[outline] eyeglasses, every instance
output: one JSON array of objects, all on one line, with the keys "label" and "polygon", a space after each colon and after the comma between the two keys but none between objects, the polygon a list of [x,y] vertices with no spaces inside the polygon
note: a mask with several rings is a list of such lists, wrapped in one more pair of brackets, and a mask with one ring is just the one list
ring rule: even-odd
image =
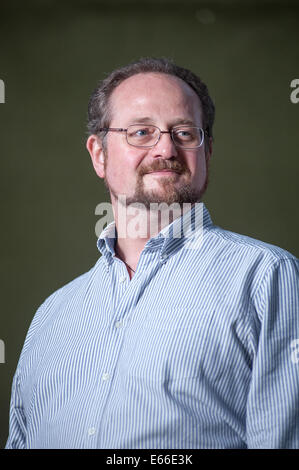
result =
[{"label": "eyeglasses", "polygon": [[199,127],[187,126],[183,125],[178,127],[173,128],[169,131],[161,131],[157,126],[151,125],[144,125],[146,126],[135,124],[137,125],[130,125],[127,129],[119,128],[100,128],[99,131],[126,132],[126,139],[128,144],[135,147],[147,148],[154,147],[159,141],[161,137],[161,134],[169,133],[175,145],[188,149],[199,148],[203,144],[205,131]]}]

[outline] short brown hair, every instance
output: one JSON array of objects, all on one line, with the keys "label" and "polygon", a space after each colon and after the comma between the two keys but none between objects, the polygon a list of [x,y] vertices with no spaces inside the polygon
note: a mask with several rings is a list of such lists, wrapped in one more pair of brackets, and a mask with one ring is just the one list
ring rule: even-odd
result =
[{"label": "short brown hair", "polygon": [[178,77],[186,82],[196,93],[199,97],[202,105],[203,119],[203,123],[204,129],[209,137],[214,137],[212,132],[215,115],[215,106],[210,96],[206,85],[198,76],[189,70],[174,64],[170,59],[164,58],[148,58],[142,58],[125,66],[115,70],[108,75],[104,80],[100,81],[90,97],[88,108],[88,120],[87,124],[88,134],[99,134],[99,129],[109,127],[111,119],[109,107],[109,99],[114,89],[124,80],[134,75],[141,73],[149,73],[151,72],[162,73]]}]

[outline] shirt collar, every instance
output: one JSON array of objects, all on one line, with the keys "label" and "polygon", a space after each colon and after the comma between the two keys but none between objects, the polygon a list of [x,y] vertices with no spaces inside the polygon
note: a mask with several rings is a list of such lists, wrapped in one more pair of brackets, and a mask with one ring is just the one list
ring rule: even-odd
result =
[{"label": "shirt collar", "polygon": [[[194,243],[194,240],[202,236],[204,230],[213,224],[209,213],[204,203],[200,202],[196,202],[190,209],[185,211],[182,216],[178,217],[171,223],[163,228],[156,236],[149,239],[145,245],[144,249],[150,249],[154,250],[160,248],[161,252],[160,253],[161,258],[164,259],[183,244],[190,243]],[[115,244],[117,237],[117,231],[115,221],[112,221],[101,233],[98,239],[97,246],[100,252],[107,258],[115,255]]]}]

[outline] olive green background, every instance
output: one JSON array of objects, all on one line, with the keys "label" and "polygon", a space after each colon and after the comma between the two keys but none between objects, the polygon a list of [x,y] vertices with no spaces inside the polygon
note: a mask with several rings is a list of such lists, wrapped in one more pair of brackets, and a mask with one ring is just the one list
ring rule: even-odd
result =
[{"label": "olive green background", "polygon": [[98,218],[94,213],[97,204],[109,198],[103,184],[95,175],[85,145],[86,108],[90,93],[99,79],[116,67],[143,56],[166,56],[199,74],[207,84],[216,106],[214,154],[211,166],[210,186],[204,198],[215,224],[280,246],[298,255],[298,139],[299,106],[290,102],[290,82],[299,76],[299,11],[295,2],[247,1],[219,2],[165,1],[38,1],[16,2],[12,1],[0,5],[0,77],[6,84],[5,104],[0,104],[1,208],[1,304],[0,337],[5,343],[6,363],[0,365],[0,446],[5,445],[8,429],[8,412],[12,379],[29,324],[38,306],[53,291],[90,268],[98,258],[94,228]]}]

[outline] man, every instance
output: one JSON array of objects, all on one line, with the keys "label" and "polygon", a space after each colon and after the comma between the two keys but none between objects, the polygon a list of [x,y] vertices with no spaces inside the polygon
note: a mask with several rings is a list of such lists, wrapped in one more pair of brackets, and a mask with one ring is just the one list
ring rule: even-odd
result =
[{"label": "man", "polygon": [[[296,347],[299,336],[298,307],[298,259],[282,249],[221,229],[213,224],[206,207],[200,202],[207,185],[209,160],[211,156],[214,107],[206,87],[197,76],[165,59],[143,59],[114,72],[98,85],[90,100],[87,145],[96,172],[109,189],[115,220],[101,232],[98,242],[101,257],[92,269],[51,295],[38,310],[29,329],[13,382],[8,448],[299,448],[299,374]],[[165,203],[161,211],[157,210],[157,203]],[[167,211],[170,216],[168,223],[164,216]]]}]

